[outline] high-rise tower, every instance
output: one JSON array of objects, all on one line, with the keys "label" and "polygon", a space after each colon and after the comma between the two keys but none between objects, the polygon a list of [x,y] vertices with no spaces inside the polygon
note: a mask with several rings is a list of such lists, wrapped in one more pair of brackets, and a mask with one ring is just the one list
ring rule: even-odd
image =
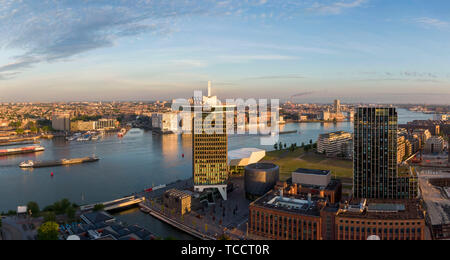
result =
[{"label": "high-rise tower", "polygon": [[412,198],[417,196],[417,181],[413,176],[411,169],[399,173],[397,161],[397,142],[398,116],[395,108],[386,108],[362,107],[357,109],[354,122],[354,181],[353,194],[355,198],[394,199],[405,199]]},{"label": "high-rise tower", "polygon": [[194,111],[192,139],[193,159],[193,168],[194,190],[201,192],[207,189],[218,189],[224,200],[227,199],[228,163],[228,140],[226,120],[227,107],[222,105],[218,102],[216,97],[211,97],[211,84],[209,81],[208,86],[208,97],[204,97],[195,104]]}]

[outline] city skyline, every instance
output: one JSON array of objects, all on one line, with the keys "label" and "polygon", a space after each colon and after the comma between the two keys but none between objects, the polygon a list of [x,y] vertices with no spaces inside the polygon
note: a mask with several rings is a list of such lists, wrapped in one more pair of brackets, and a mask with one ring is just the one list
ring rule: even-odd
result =
[{"label": "city skyline", "polygon": [[203,89],[208,80],[213,80],[216,94],[222,98],[235,97],[273,97],[307,103],[311,102],[328,103],[337,98],[348,103],[436,103],[447,104],[450,96],[450,65],[446,43],[449,39],[450,21],[446,19],[450,4],[446,1],[416,1],[407,2],[378,0],[302,1],[283,0],[223,1],[132,1],[86,1],[81,4],[70,1],[48,2],[2,0],[0,10],[0,31],[4,37],[0,41],[0,102],[35,102],[112,100],[147,100],[181,98],[191,96],[194,90]]}]

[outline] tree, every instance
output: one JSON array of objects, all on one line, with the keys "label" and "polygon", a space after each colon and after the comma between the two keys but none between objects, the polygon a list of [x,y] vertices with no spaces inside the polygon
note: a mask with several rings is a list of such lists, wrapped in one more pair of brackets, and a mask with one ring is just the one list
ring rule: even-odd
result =
[{"label": "tree", "polygon": [[40,209],[38,204],[35,202],[29,202],[27,205],[28,210],[30,211],[32,215],[36,216],[40,213]]},{"label": "tree", "polygon": [[45,212],[43,215],[45,223],[46,222],[55,222],[56,220],[56,216],[54,212]]},{"label": "tree", "polygon": [[103,211],[105,207],[103,204],[98,204],[94,206],[93,210],[94,212]]},{"label": "tree", "polygon": [[58,240],[58,235],[59,227],[57,223],[55,222],[46,222],[38,228],[38,240]]},{"label": "tree", "polygon": [[76,212],[75,208],[71,207],[69,207],[68,209],[67,207],[66,213],[67,217],[72,220],[75,219],[76,213]]}]

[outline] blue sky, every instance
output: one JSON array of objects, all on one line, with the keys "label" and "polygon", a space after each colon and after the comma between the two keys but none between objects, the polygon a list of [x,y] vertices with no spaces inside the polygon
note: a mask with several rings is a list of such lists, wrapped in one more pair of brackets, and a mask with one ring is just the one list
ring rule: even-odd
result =
[{"label": "blue sky", "polygon": [[204,89],[208,80],[213,80],[215,93],[222,98],[241,97],[277,97],[285,100],[292,99],[299,102],[330,102],[336,97],[348,102],[450,103],[450,1],[444,0],[233,0],[127,0],[47,0],[43,1],[19,0],[0,0],[0,94],[0,101],[141,100],[169,99],[191,96],[196,89]]}]

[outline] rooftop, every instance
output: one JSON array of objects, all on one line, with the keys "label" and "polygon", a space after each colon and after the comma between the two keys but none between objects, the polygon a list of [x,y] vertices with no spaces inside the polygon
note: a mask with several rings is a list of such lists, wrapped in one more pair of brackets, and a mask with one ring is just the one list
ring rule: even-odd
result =
[{"label": "rooftop", "polygon": [[321,208],[316,198],[312,198],[310,202],[306,197],[297,195],[280,196],[279,192],[273,190],[268,193],[257,200],[250,205],[252,205],[269,209],[281,211],[295,214],[311,216],[320,216]]},{"label": "rooftop", "polygon": [[[380,200],[370,199],[372,200],[367,200],[365,205],[359,200],[354,200],[349,203],[348,207],[341,208],[338,214],[339,217],[356,218],[374,219],[383,220],[409,220],[424,219],[424,214],[422,209],[418,200]],[[354,209],[358,208],[358,210]]]},{"label": "rooftop", "polygon": [[294,173],[310,174],[313,175],[327,175],[331,174],[331,171],[327,170],[318,170],[310,169],[298,168]]},{"label": "rooftop", "polygon": [[270,169],[277,168],[278,166],[272,163],[254,163],[256,164],[251,164],[247,166],[248,168],[253,169]]}]

